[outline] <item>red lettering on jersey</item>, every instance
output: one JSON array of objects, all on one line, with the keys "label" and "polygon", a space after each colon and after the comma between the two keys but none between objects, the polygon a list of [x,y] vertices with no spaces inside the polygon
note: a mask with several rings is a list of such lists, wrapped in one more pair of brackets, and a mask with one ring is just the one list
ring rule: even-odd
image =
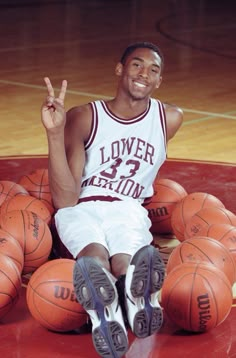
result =
[{"label": "red lettering on jersey", "polygon": [[105,160],[104,151],[105,147],[101,147],[103,148],[100,148],[101,156],[101,161],[100,165],[101,165],[110,161],[110,157],[106,157],[108,158]]},{"label": "red lettering on jersey", "polygon": [[105,188],[109,190],[125,196],[129,196],[134,198],[135,199],[140,198],[144,188],[143,186],[131,179],[128,179],[119,181],[115,181],[109,180],[96,176],[91,176],[93,177],[89,178],[82,183],[82,187],[93,186],[98,187]]},{"label": "red lettering on jersey", "polygon": [[[154,164],[153,162],[154,152],[155,154],[155,149],[151,144],[147,143],[146,150],[143,160],[144,160],[145,162],[149,162],[152,166]],[[149,161],[148,161],[148,157],[149,157]]]},{"label": "red lettering on jersey", "polygon": [[101,158],[100,165],[107,163],[111,160],[124,157],[125,155],[129,155],[133,153],[134,157],[141,159],[150,164],[153,165],[154,162],[153,157],[154,159],[155,147],[150,144],[139,138],[131,137],[126,139],[122,138],[119,140],[110,143],[109,147],[100,147]]},{"label": "red lettering on jersey", "polygon": [[111,157],[112,159],[116,159],[120,157],[120,142],[118,141],[114,141],[116,142],[112,142],[111,145]]},{"label": "red lettering on jersey", "polygon": [[122,151],[122,155],[124,155],[127,151],[127,154],[130,154],[133,146],[134,141],[136,138],[134,137],[130,137],[132,138],[126,138],[128,139],[122,138],[121,141],[123,145]]},{"label": "red lettering on jersey", "polygon": [[137,143],[136,150],[134,154],[135,157],[139,159],[142,159],[143,157],[143,155],[142,154],[138,154],[138,152],[143,151],[143,147],[145,146],[145,141],[144,141],[141,139],[137,138]]}]

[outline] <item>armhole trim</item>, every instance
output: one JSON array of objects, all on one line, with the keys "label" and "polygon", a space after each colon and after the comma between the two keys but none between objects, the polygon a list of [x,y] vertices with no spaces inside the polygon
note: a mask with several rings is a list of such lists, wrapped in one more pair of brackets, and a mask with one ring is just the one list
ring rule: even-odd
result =
[{"label": "armhole trim", "polygon": [[94,102],[91,102],[90,104],[92,112],[92,121],[91,126],[90,133],[87,140],[85,144],[85,150],[87,150],[92,144],[96,135],[98,126],[98,117],[97,108]]},{"label": "armhole trim", "polygon": [[159,100],[157,100],[159,108],[160,118],[161,124],[164,140],[165,150],[167,154],[167,126],[166,115],[165,111],[164,106]]}]

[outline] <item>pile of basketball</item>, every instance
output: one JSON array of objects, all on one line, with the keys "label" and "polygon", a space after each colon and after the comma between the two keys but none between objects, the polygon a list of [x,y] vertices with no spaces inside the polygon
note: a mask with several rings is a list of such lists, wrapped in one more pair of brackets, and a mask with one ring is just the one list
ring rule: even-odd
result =
[{"label": "pile of basketball", "polygon": [[31,273],[48,260],[52,247],[52,237],[50,229],[51,216],[54,210],[51,202],[47,183],[47,191],[44,190],[44,182],[48,181],[46,169],[40,169],[27,176],[22,177],[18,183],[7,180],[0,180],[0,284],[0,318],[4,317],[13,307],[18,300],[21,291],[22,275],[24,274]]},{"label": "pile of basketball", "polygon": [[161,303],[167,318],[183,330],[194,332],[206,332],[224,322],[231,310],[233,301],[233,286],[236,280],[236,215],[225,207],[221,200],[210,193],[198,192],[187,193],[183,186],[173,180],[156,178],[154,189],[154,196],[147,205],[152,225],[151,229],[154,234],[172,234],[180,243],[172,250],[166,265],[166,278],[161,293]]},{"label": "pile of basketball", "polygon": [[17,183],[7,180],[0,181],[0,319],[4,318],[12,309],[20,297],[22,286],[22,281],[28,281],[26,292],[26,301],[30,314],[44,327],[51,330],[62,332],[77,329],[87,322],[87,314],[77,301],[74,292],[72,279],[75,260],[66,258],[50,260],[54,238],[53,219],[54,209],[51,196],[47,169],[43,168],[32,171],[28,175],[23,175]]},{"label": "pile of basketball", "polygon": [[[152,234],[170,235],[178,240],[178,245],[172,250],[166,265],[166,277],[161,292],[161,304],[167,317],[179,327],[188,331],[199,332],[204,332],[216,327],[224,321],[230,313],[233,299],[232,288],[236,280],[236,216],[224,206],[220,199],[211,194],[199,192],[187,193],[184,187],[177,182],[166,178],[157,178],[154,184],[154,196],[145,204],[152,224],[151,229]],[[62,332],[73,330],[81,327],[87,320],[87,314],[76,299],[72,280],[75,261],[69,258],[49,259],[54,239],[52,220],[54,209],[49,188],[48,173],[47,169],[38,169],[29,174],[22,176],[18,183],[5,180],[0,183],[0,319],[7,315],[19,299],[22,285],[22,277],[29,276],[29,280],[26,290],[26,300],[30,313],[40,325],[50,330]]]}]

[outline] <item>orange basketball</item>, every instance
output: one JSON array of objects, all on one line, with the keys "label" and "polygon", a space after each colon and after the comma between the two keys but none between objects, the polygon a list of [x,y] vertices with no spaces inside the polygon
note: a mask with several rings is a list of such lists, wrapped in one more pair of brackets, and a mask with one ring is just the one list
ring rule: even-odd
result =
[{"label": "orange basketball", "polygon": [[154,194],[149,202],[144,206],[148,211],[150,219],[152,223],[151,229],[150,229],[152,233],[161,233],[163,234],[168,233],[172,233],[171,221],[171,215],[177,203],[183,198],[187,195],[187,193],[183,186],[177,182],[170,179],[164,178],[157,178],[154,183]]},{"label": "orange basketball", "polygon": [[188,262],[175,267],[167,276],[163,284],[161,298],[164,311],[168,318],[182,329],[193,332],[206,332],[220,325],[227,317],[231,310],[233,300],[231,284],[225,274],[217,267],[209,264],[199,263],[192,263]]},{"label": "orange basketball", "polygon": [[2,215],[8,212],[16,210],[26,210],[31,211],[35,213],[39,216],[48,224],[50,223],[51,219],[51,215],[48,209],[44,203],[41,200],[34,197],[30,195],[18,195],[4,202],[1,207],[1,215]]},{"label": "orange basketball", "polygon": [[21,277],[18,268],[10,258],[2,253],[0,253],[0,319],[4,317],[8,312],[12,310],[19,298],[21,287]]},{"label": "orange basketball", "polygon": [[219,207],[224,208],[224,204],[216,197],[208,193],[200,192],[195,192],[189,194],[182,199],[175,207],[172,213],[171,218],[171,223],[172,229],[176,237],[180,241],[184,241],[184,233],[186,225],[189,220],[195,213],[204,208],[209,207]]},{"label": "orange basketball", "polygon": [[23,273],[27,273],[35,271],[37,268],[47,261],[51,251],[52,247],[52,237],[51,232],[47,223],[43,220],[36,214],[30,211],[24,210],[15,210],[0,216],[0,227],[7,232],[12,236],[19,241],[24,252],[24,262]]},{"label": "orange basketball", "polygon": [[212,264],[220,269],[225,273],[229,280],[232,285],[234,284],[236,277],[236,265],[233,257],[227,248],[221,243],[213,238],[196,236],[196,237],[188,239],[178,245],[171,253],[167,263],[166,270],[167,274],[171,272],[174,268],[180,264],[187,262],[192,262],[196,263],[203,262],[207,263]]},{"label": "orange basketball", "polygon": [[22,176],[19,181],[18,183],[24,187],[29,193],[31,195],[41,200],[47,207],[50,212],[51,216],[53,214],[55,210],[54,210],[49,184],[48,173],[48,169],[42,168],[38,168],[30,173]]},{"label": "orange basketball", "polygon": [[27,190],[22,186],[12,181],[11,181],[4,180],[0,181],[0,206],[1,206],[3,202],[19,194],[28,194]]},{"label": "orange basketball", "polygon": [[79,328],[86,323],[88,317],[86,312],[76,299],[73,283],[73,270],[75,261],[71,259],[54,259],[56,260],[49,261],[36,270],[31,277],[27,286],[26,297],[28,308],[34,318],[44,327],[50,330],[61,332],[70,331]]},{"label": "orange basketball", "polygon": [[199,232],[199,235],[213,238],[219,241],[225,246],[226,246],[232,255],[236,263],[236,226],[233,226],[228,224],[224,224],[218,223],[220,224],[213,224],[208,226],[204,226]]},{"label": "orange basketball", "polygon": [[0,229],[0,253],[1,253],[9,257],[16,265],[20,273],[22,272],[24,263],[24,256],[23,251],[20,245],[20,243],[4,230]]},{"label": "orange basketball", "polygon": [[222,223],[231,225],[236,226],[236,217],[233,212],[230,211],[224,208],[216,207],[207,207],[209,208],[204,208],[199,211],[192,216],[188,221],[185,228],[184,234],[184,238],[187,239],[193,236],[195,236],[199,235],[199,231],[205,226],[208,226],[212,224]]}]

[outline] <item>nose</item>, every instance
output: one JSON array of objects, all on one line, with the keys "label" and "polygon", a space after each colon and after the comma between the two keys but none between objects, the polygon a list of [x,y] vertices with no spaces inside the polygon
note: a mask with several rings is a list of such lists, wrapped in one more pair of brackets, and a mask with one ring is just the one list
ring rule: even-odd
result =
[{"label": "nose", "polygon": [[139,75],[141,76],[139,77],[147,78],[148,76],[148,67],[147,69],[144,65],[140,70]]}]

